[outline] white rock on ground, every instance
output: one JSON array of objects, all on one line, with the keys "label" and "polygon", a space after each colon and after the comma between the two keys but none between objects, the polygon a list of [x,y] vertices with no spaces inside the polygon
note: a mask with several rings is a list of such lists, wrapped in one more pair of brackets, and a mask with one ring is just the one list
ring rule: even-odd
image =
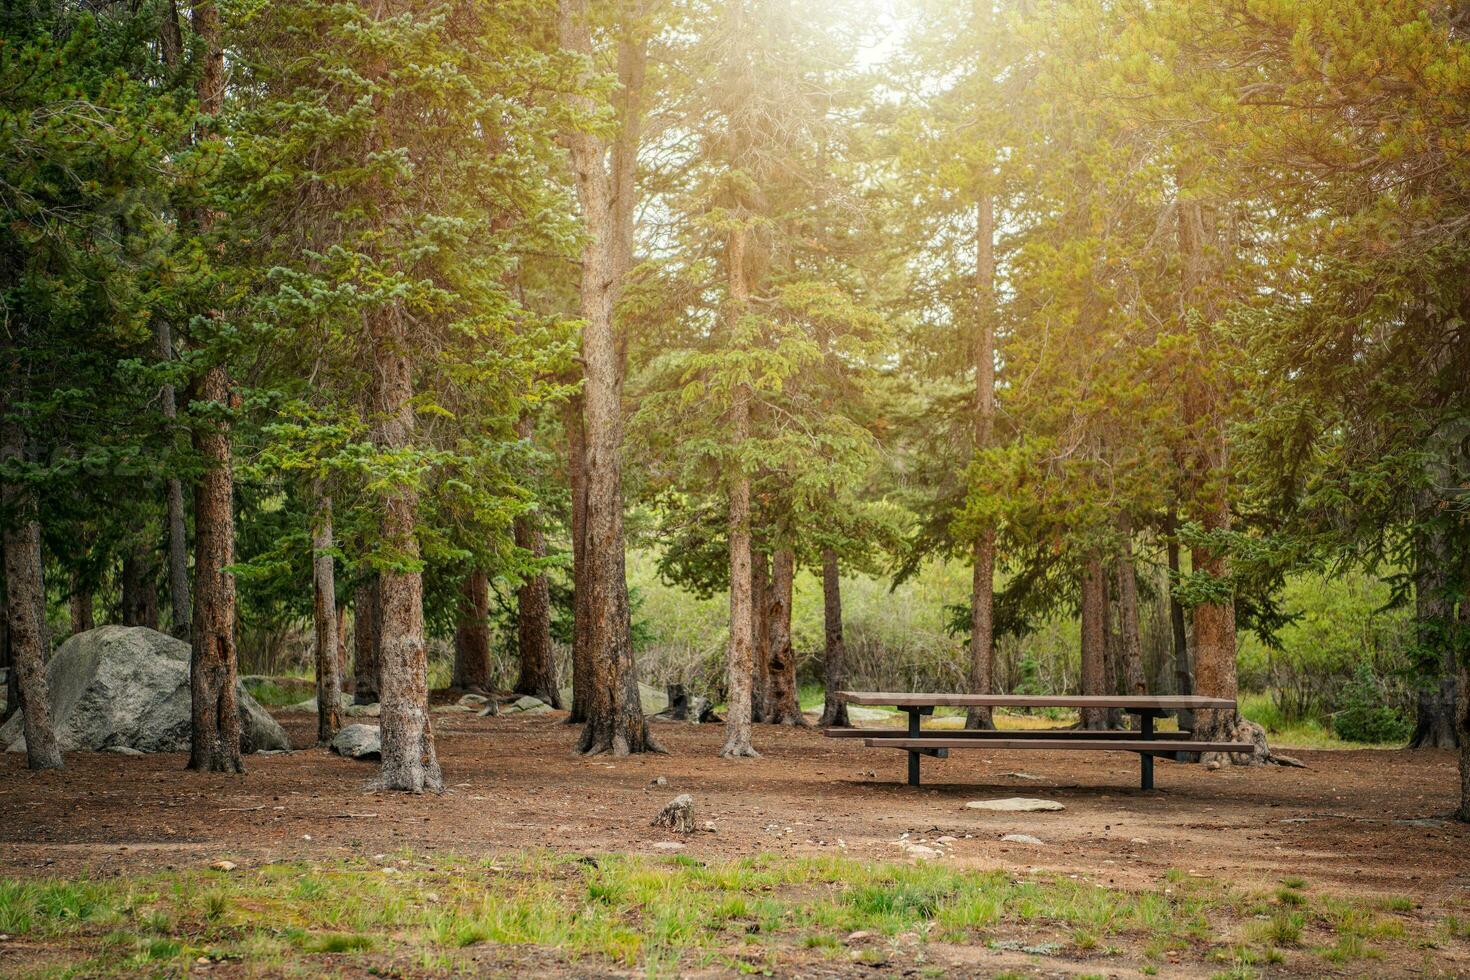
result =
[{"label": "white rock on ground", "polygon": [[1013,833],[1002,836],[1001,841],[1006,842],[1033,845],[1044,845],[1043,841],[1036,837],[1028,834]]},{"label": "white rock on ground", "polygon": [[[52,702],[52,717],[60,747],[65,751],[100,750],[121,746],[143,752],[187,752],[190,742],[189,644],[149,628],[108,625],[68,637],[46,667]],[[247,753],[263,750],[289,750],[290,744],[279,724],[250,695],[243,684],[237,683],[236,696],[241,722],[242,750]],[[24,751],[23,722],[19,712],[0,728],[0,742],[11,752]]]},{"label": "white rock on ground", "polygon": [[1002,812],[1026,812],[1059,811],[1066,809],[1063,804],[1050,800],[1014,797],[999,799],[969,801],[964,806],[969,809]]}]

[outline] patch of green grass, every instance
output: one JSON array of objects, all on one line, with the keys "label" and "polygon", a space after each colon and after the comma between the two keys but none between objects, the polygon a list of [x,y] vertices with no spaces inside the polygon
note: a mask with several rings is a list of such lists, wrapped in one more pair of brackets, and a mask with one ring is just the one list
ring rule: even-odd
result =
[{"label": "patch of green grass", "polygon": [[1305,923],[1305,914],[1298,912],[1278,911],[1265,922],[1259,924],[1252,930],[1254,939],[1260,942],[1278,946],[1294,946],[1299,944]]},{"label": "patch of green grass", "polygon": [[1307,897],[1300,892],[1290,887],[1284,887],[1277,890],[1275,894],[1275,898],[1281,905],[1297,907],[1307,905]]},{"label": "patch of green grass", "polygon": [[267,707],[283,707],[299,703],[312,697],[311,693],[303,693],[301,686],[287,685],[269,681],[253,681],[246,684],[247,691],[260,704]]},{"label": "patch of green grass", "polygon": [[1281,883],[1285,888],[1301,890],[1308,885],[1305,879],[1298,876],[1288,876],[1281,879]]},{"label": "patch of green grass", "polygon": [[[12,933],[48,937],[50,946],[74,952],[80,973],[177,972],[201,955],[243,964],[246,972],[272,972],[305,953],[361,971],[384,957],[418,964],[426,972],[455,972],[470,963],[459,950],[481,944],[528,946],[619,968],[673,975],[718,964],[744,972],[790,972],[789,957],[857,958],[918,969],[924,965],[930,939],[969,944],[988,941],[1043,957],[1070,950],[1110,955],[1142,946],[1150,960],[1187,958],[1196,963],[1211,948],[1222,965],[1244,968],[1279,957],[1276,947],[1299,944],[1308,913],[1293,906],[1269,905],[1271,918],[1248,929],[1253,946],[1228,939],[1261,899],[1232,891],[1227,883],[1172,874],[1171,896],[1114,889],[1060,875],[1011,878],[1006,872],[963,870],[934,863],[884,864],[833,858],[748,857],[728,862],[605,855],[590,863],[576,856],[536,851],[501,855],[489,860],[395,855],[392,875],[366,860],[284,863],[220,874],[205,869],[110,881],[0,881],[0,919]],[[1366,940],[1391,942],[1404,935],[1404,924],[1358,902],[1322,899],[1313,915],[1338,931],[1339,944],[1321,954],[1349,958],[1368,955]],[[861,929],[876,939],[847,951],[842,937]]]}]

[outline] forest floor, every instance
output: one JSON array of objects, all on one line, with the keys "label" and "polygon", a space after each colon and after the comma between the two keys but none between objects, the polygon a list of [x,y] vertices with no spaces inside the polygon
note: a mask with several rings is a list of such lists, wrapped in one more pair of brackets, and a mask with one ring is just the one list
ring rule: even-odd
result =
[{"label": "forest floor", "polygon": [[[376,767],[313,749],[250,759],[245,777],[184,772],[182,755],[69,754],[64,772],[31,774],[15,754],[0,758],[0,974],[429,975],[451,972],[610,975],[646,973],[842,976],[891,971],[922,975],[1470,975],[1470,828],[1449,820],[1458,784],[1452,752],[1295,751],[1308,768],[1205,768],[1160,761],[1157,791],[1139,791],[1133,755],[972,750],[925,762],[925,787],[904,787],[904,756],[805,731],[757,727],[758,760],[720,761],[721,725],[657,724],[656,736],[670,753],[622,759],[572,756],[577,731],[553,716],[434,715],[448,792],[418,797],[364,791]],[[654,813],[679,792],[694,796],[697,833],[681,838],[649,825]],[[1016,795],[1060,801],[1062,812],[996,813],[965,809],[966,801]],[[314,717],[280,713],[294,744],[311,744]],[[1004,842],[1006,834],[1029,834],[1043,844]]]}]

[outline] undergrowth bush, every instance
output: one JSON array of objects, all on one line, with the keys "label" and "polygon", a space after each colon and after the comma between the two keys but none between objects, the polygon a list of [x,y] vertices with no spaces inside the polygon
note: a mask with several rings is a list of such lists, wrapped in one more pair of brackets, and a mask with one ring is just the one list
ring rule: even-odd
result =
[{"label": "undergrowth bush", "polygon": [[1338,709],[1332,716],[1332,727],[1335,734],[1345,741],[1384,743],[1406,741],[1412,730],[1412,722],[1405,712],[1385,702],[1383,686],[1366,664],[1360,664],[1352,680],[1344,686],[1338,700]]}]

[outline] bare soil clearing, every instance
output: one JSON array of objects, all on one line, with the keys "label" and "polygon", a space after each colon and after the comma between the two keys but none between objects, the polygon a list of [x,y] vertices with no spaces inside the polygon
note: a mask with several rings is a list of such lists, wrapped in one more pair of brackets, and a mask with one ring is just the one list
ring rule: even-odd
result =
[{"label": "bare soil clearing", "polygon": [[[903,841],[932,847],[946,866],[1025,873],[1041,870],[1140,892],[1162,889],[1170,869],[1247,888],[1273,889],[1288,875],[1305,879],[1314,893],[1365,899],[1407,896],[1427,923],[1470,910],[1470,827],[1445,819],[1457,802],[1454,754],[1435,751],[1294,752],[1310,769],[1262,767],[1214,770],[1160,761],[1157,791],[1137,790],[1132,755],[977,750],[943,761],[926,760],[924,788],[902,786],[905,757],[791,728],[757,727],[758,760],[718,760],[723,726],[659,725],[655,735],[671,754],[621,758],[573,756],[578,731],[558,713],[531,717],[434,716],[448,791],[441,797],[368,792],[377,765],[347,760],[313,747],[287,755],[248,757],[245,777],[184,771],[185,755],[72,754],[62,772],[30,773],[16,754],[0,758],[0,876],[113,876],[202,867],[225,857],[244,866],[283,860],[339,860],[401,851],[472,855],[540,848],[583,853],[684,854],[701,860],[752,855],[841,855],[865,861],[908,861]],[[1470,973],[1470,952],[1457,940],[1403,962],[1378,960],[1366,967],[1376,973],[1414,972],[1430,960],[1447,974]],[[712,820],[716,829],[680,838],[649,823],[660,808],[682,792],[694,796],[696,828]],[[964,808],[969,800],[1014,796],[1043,797],[1066,805],[1060,813],[993,813]],[[280,714],[294,745],[314,738],[314,716]],[[1006,834],[1031,834],[1043,845],[1003,842]]]}]

